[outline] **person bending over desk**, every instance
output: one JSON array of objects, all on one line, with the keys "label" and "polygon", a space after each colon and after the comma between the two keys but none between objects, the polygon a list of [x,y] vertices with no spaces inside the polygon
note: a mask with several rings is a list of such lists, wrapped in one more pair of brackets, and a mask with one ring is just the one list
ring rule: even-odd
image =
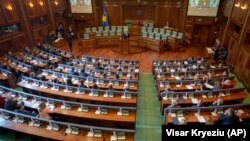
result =
[{"label": "person bending over desk", "polygon": [[44,101],[40,103],[38,107],[39,117],[42,118],[47,119],[51,119],[53,118],[49,115],[53,113],[53,111],[46,107],[46,103]]}]

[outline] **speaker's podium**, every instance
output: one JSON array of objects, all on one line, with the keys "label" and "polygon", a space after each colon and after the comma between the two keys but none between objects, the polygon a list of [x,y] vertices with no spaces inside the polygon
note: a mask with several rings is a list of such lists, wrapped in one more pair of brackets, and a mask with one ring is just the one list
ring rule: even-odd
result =
[{"label": "speaker's podium", "polygon": [[121,38],[120,49],[120,53],[127,54],[129,54],[129,42],[127,38],[123,38],[122,40]]}]

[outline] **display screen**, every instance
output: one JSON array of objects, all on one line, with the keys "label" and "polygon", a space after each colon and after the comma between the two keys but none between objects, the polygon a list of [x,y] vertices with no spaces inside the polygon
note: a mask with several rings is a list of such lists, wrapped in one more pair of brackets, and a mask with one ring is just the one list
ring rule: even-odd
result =
[{"label": "display screen", "polygon": [[217,15],[218,8],[219,6],[220,0],[189,0],[188,10],[187,15],[190,16],[199,16],[216,17]]},{"label": "display screen", "polygon": [[71,10],[72,13],[92,13],[92,0],[70,0]]}]

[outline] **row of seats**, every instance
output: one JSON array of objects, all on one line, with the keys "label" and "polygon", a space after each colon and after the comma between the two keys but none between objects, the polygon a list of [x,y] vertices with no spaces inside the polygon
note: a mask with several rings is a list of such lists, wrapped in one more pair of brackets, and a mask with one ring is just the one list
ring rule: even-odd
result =
[{"label": "row of seats", "polygon": [[96,28],[96,27],[89,28],[85,28],[85,33],[89,33],[94,32],[94,33],[106,31],[106,32],[111,31],[118,31],[123,32],[121,31],[128,32],[128,26],[109,26],[111,27],[107,26],[105,27],[100,27]]},{"label": "row of seats", "polygon": [[178,34],[176,31],[173,31],[171,35],[170,33],[163,34],[151,32],[142,32],[144,31],[141,32],[142,36],[143,37],[148,38],[146,37],[150,38],[154,39],[152,38],[159,40],[165,40],[169,37],[177,38],[178,39],[182,39],[183,37],[183,33],[179,32]]},{"label": "row of seats", "polygon": [[[118,30],[114,31],[110,30],[112,31],[100,31],[96,32],[96,36],[98,37],[105,36],[121,36],[123,34],[128,34],[128,31],[124,31]],[[84,39],[90,39],[90,34],[88,33],[84,33],[83,36]]]}]

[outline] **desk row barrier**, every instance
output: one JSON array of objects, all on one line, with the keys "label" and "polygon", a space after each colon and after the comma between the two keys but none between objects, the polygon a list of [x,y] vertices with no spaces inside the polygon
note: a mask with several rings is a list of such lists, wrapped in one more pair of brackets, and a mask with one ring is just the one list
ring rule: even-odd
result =
[{"label": "desk row barrier", "polygon": [[203,62],[207,62],[208,61],[203,58],[197,58],[199,57],[195,58],[190,58],[180,59],[166,60],[153,60],[153,65],[159,65],[157,64],[161,65],[168,64],[173,64],[184,63],[185,61],[199,64]]},{"label": "desk row barrier", "polygon": [[51,53],[47,51],[43,50],[39,48],[36,48],[33,50],[39,53],[45,54],[45,55],[49,56],[49,60],[61,60],[62,58],[62,57]]},{"label": "desk row barrier", "polygon": [[233,93],[239,91],[243,91],[246,89],[244,88],[231,88],[227,89],[211,90],[198,91],[192,92],[188,91],[190,92],[161,92],[160,94],[163,100],[175,99],[175,98],[184,100],[187,99],[194,99],[196,95],[201,95],[203,99],[204,98],[214,98],[217,94],[217,97],[230,96],[232,92]]},{"label": "desk row barrier", "polygon": [[111,133],[110,139],[112,140],[116,139],[120,140],[124,140],[126,139],[126,135],[133,134],[134,134],[135,131],[131,129],[122,129],[112,128],[100,127],[84,125],[76,124],[72,123],[55,121],[51,120],[43,119],[38,117],[34,117],[6,110],[2,109],[0,109],[1,114],[0,119],[2,123],[6,120],[12,121],[18,124],[26,124],[30,126],[40,128],[44,128],[44,130],[47,130],[52,131],[50,130],[57,131],[64,130],[65,134],[70,134],[79,135],[81,130],[88,130],[88,132],[87,136],[90,137],[102,137],[103,133],[104,132]]},{"label": "desk row barrier", "polygon": [[169,85],[174,85],[174,84],[182,86],[180,85],[185,84],[192,84],[197,85],[195,84],[200,84],[204,83],[205,85],[211,83],[213,83],[215,81],[224,82],[226,80],[234,80],[235,77],[233,76],[227,76],[223,77],[215,78],[207,79],[203,79],[187,80],[183,80],[179,78],[176,79],[178,80],[168,81],[169,80],[165,81],[157,81],[157,85],[160,87],[167,87]]},{"label": "desk row barrier", "polygon": [[[100,64],[99,68],[100,67],[102,67],[104,69],[112,69],[118,71],[118,70],[126,72],[132,72],[139,73],[139,66],[129,65],[122,65],[106,64]],[[93,70],[96,69],[96,65],[98,64],[88,63],[79,63],[81,64],[76,64],[76,66],[72,66],[63,64],[58,64],[58,68],[61,69],[65,68],[76,69],[89,69]]]},{"label": "desk row barrier", "polygon": [[[129,59],[119,59],[111,58],[97,57],[93,56],[83,55],[82,58],[83,60],[88,59],[86,60],[93,61],[93,60],[98,61],[100,60],[103,61],[101,60],[106,61],[110,61],[113,63],[119,62],[118,63],[120,62],[127,63],[135,64],[133,65],[139,64],[139,60]],[[112,62],[113,61],[115,62]]]},{"label": "desk row barrier", "polygon": [[[185,115],[188,114],[187,116],[191,116],[196,117],[196,119],[194,118],[196,121],[201,123],[205,123],[206,121],[205,116],[210,116],[214,117],[213,120],[218,120],[219,115],[223,114],[225,110],[229,109],[227,108],[232,108],[237,112],[235,113],[241,117],[239,118],[250,118],[249,111],[250,104],[234,104],[232,105],[215,106],[205,107],[197,107],[179,108],[164,108],[164,124],[166,124],[169,122],[167,121],[168,117],[171,117],[173,120],[174,124],[178,124],[181,120],[186,119],[187,119],[188,122],[188,117]],[[193,119],[193,118],[190,118],[190,120]],[[191,122],[193,122],[192,120]],[[178,121],[175,121],[176,120]]]},{"label": "desk row barrier", "polygon": [[[25,106],[35,109],[37,109],[39,105],[42,101],[46,102],[46,105],[52,110],[54,110],[56,108],[67,110],[77,109],[78,112],[84,112],[86,113],[91,111],[88,109],[96,109],[95,114],[99,115],[99,114],[103,115],[107,115],[109,110],[117,110],[117,115],[120,116],[129,116],[129,113],[133,111],[134,112],[136,111],[136,107],[113,106],[101,105],[84,103],[74,102],[70,101],[62,100],[51,98],[39,96],[32,94],[19,91],[12,89],[7,88],[2,86],[0,86],[0,95],[4,97],[8,96],[6,95],[11,95],[11,96],[21,100],[24,101]],[[109,95],[111,95],[112,91],[108,91],[104,94]]]},{"label": "desk row barrier", "polygon": [[91,60],[83,59],[79,60],[75,59],[71,59],[70,62],[74,65],[81,65],[79,66],[86,65],[92,65],[96,64],[105,65],[109,65],[120,66],[118,65],[127,66],[125,67],[131,66],[139,68],[139,64],[131,63],[132,62],[127,63],[126,61],[119,61],[119,62],[114,60],[110,60],[106,61],[102,60],[95,61],[97,60]]},{"label": "desk row barrier", "polygon": [[61,49],[59,49],[49,44],[42,44],[41,48],[44,50],[48,50],[45,48],[50,48],[51,52],[52,50],[57,54],[55,55],[59,55],[66,58],[72,58],[73,57],[73,53],[72,52],[68,52]]},{"label": "desk row barrier", "polygon": [[153,67],[153,71],[154,73],[161,72],[174,72],[178,70],[179,71],[185,72],[186,71],[197,71],[204,70],[202,71],[207,70],[208,70],[212,69],[210,70],[227,68],[229,67],[225,66],[221,66],[219,65],[217,66],[209,64],[208,66],[208,64],[202,65],[198,65],[192,64],[194,65],[190,65],[184,66],[182,65],[178,66],[157,66]]},{"label": "desk row barrier", "polygon": [[99,95],[99,94],[103,93],[104,95],[102,96],[107,97],[114,97],[115,94],[122,95],[121,98],[124,99],[131,99],[132,97],[137,95],[137,92],[129,91],[126,90],[126,89],[123,91],[109,90],[105,90],[86,88],[81,87],[69,86],[52,82],[47,81],[43,81],[27,77],[23,76],[22,75],[21,82],[25,84],[32,85],[32,86],[46,89],[50,89],[54,91],[61,91],[69,93],[81,94],[82,95],[87,94],[90,96],[98,97]]},{"label": "desk row barrier", "polygon": [[175,62],[171,63],[171,62],[158,63],[154,62],[153,64],[153,68],[168,68],[166,67],[170,68],[185,67],[200,66],[208,67],[210,68],[214,68],[218,67],[219,68],[227,66],[227,65],[222,63],[214,62],[210,63],[212,62],[202,61],[203,62],[199,61],[201,62],[190,63],[187,61],[183,61],[185,62]]},{"label": "desk row barrier", "polygon": [[[58,64],[58,66],[57,71],[58,69],[62,69],[73,70],[71,69],[77,70],[81,70],[86,69],[85,70],[97,72],[104,73],[108,71],[112,73],[117,73],[117,72],[126,74],[131,73],[135,75],[139,75],[139,68],[138,68],[135,66],[129,66],[127,67],[127,71],[123,71],[123,68],[124,69],[126,68],[122,65],[118,66],[113,65],[111,64],[106,66],[104,65],[99,65],[102,67],[108,67],[110,69],[115,68],[117,67],[117,70],[103,70],[95,68],[95,66],[93,65],[89,65],[85,66],[85,68],[84,67],[74,66],[67,65],[63,64]],[[122,71],[119,71],[118,69],[121,69]]]},{"label": "desk row barrier", "polygon": [[[73,69],[73,71],[74,75],[78,76],[82,75],[86,75],[91,76],[97,78],[117,79],[126,80],[131,80],[138,81],[139,77],[139,73],[129,72],[118,71],[108,70],[103,70],[93,69],[95,70],[89,69]],[[46,75],[56,73],[56,72],[61,73],[60,76],[66,74],[71,73],[72,71],[72,69],[66,69],[68,68],[63,69],[59,69],[57,67],[54,71],[48,70],[43,70],[43,73],[37,76],[44,75]],[[120,76],[119,77],[119,78],[116,77]]]},{"label": "desk row barrier", "polygon": [[[158,84],[158,91],[159,93],[165,91],[174,91],[178,92],[183,91],[202,91],[207,89],[212,90],[226,89],[219,84],[221,83],[216,82],[212,82],[208,83],[204,82],[206,83],[191,83],[185,84],[179,83],[181,84],[175,84],[163,86],[159,86]],[[234,84],[230,85],[227,86],[230,88],[232,88],[236,85]]]},{"label": "desk row barrier", "polygon": [[221,71],[226,72],[228,72],[228,68],[226,67],[222,67],[224,68],[215,68],[207,69],[195,70],[182,68],[178,69],[166,69],[166,72],[156,71],[155,70],[155,75],[171,75],[186,74],[184,75],[192,74],[196,74],[205,73],[210,74],[214,73],[218,71],[221,72]]},{"label": "desk row barrier", "polygon": [[36,66],[42,68],[47,68],[48,66],[48,61],[44,61],[39,58],[35,58],[30,56],[28,56],[21,52],[17,53],[16,52],[16,56],[17,56],[23,60],[25,62],[27,62],[33,66]]},{"label": "desk row barrier", "polygon": [[37,75],[41,78],[43,76],[45,76],[45,79],[51,80],[57,78],[62,78],[63,80],[70,79],[72,80],[73,84],[77,84],[81,81],[84,81],[84,84],[87,85],[92,86],[95,82],[97,85],[97,86],[99,85],[103,87],[104,86],[111,86],[109,85],[116,86],[120,86],[120,88],[122,84],[124,84],[124,88],[138,88],[138,81],[136,80],[127,80],[113,79],[101,78],[97,78],[89,76],[88,77],[76,75],[74,75],[62,73],[57,72],[49,70],[43,70],[43,74],[42,72],[41,75]]},{"label": "desk row barrier", "polygon": [[228,75],[228,71],[227,69],[222,72],[221,72],[217,70],[216,69],[216,74],[215,72],[209,73],[211,72],[207,72],[207,73],[203,71],[201,73],[197,72],[184,72],[178,73],[180,72],[170,73],[158,73],[154,75],[156,81],[174,81],[179,80],[177,81],[186,80],[204,80],[216,78],[224,78],[229,77]]},{"label": "desk row barrier", "polygon": [[33,55],[24,51],[21,51],[20,53],[25,56],[29,58],[31,60],[36,60],[43,63],[48,63],[48,60],[43,59]]}]

